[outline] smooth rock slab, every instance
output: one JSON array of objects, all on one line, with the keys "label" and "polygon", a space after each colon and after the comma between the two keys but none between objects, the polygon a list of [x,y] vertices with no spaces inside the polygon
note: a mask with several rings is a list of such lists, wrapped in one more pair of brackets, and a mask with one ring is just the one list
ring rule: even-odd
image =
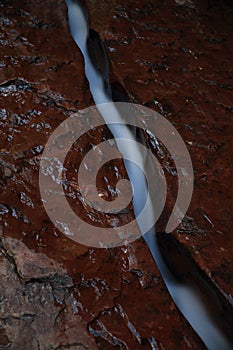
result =
[{"label": "smooth rock slab", "polygon": [[[232,258],[233,246],[232,223],[232,187],[231,183],[232,169],[232,102],[233,96],[232,73],[232,7],[230,2],[208,1],[178,1],[168,0],[143,2],[135,1],[115,1],[111,3],[104,2],[105,25],[101,28],[100,19],[90,15],[91,27],[99,32],[107,46],[112,68],[111,78],[113,82],[117,80],[125,90],[131,102],[143,104],[161,113],[176,127],[187,145],[193,163],[195,179],[193,197],[188,212],[181,225],[172,233],[180,244],[187,250],[206,276],[216,287],[227,301],[232,311],[233,283],[233,269]],[[164,230],[177,194],[177,180],[174,164],[162,145],[156,146],[149,137],[147,142],[163,166],[168,185],[168,194],[165,212],[157,227],[160,232]],[[100,13],[99,1],[87,1],[91,13]]]}]

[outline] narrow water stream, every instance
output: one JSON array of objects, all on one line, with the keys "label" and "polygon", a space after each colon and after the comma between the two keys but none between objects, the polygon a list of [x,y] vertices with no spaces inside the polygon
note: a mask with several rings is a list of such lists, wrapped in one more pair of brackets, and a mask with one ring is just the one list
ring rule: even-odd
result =
[{"label": "narrow water stream", "polygon": [[[147,201],[148,209],[141,221],[137,221],[139,227],[143,232],[144,222],[149,220],[153,220],[153,213],[152,202],[147,200],[147,184],[144,173],[140,168],[145,165],[145,160],[139,149],[125,147],[125,143],[120,141],[120,138],[136,141],[136,134],[122,122],[123,118],[115,107],[111,105],[112,97],[110,84],[108,79],[109,65],[107,56],[103,44],[95,47],[95,43],[89,34],[88,15],[86,7],[82,4],[81,6],[78,1],[66,0],[68,8],[68,17],[71,35],[84,56],[85,68],[85,72],[93,98],[98,108],[115,139],[118,147],[123,157],[125,167],[130,180],[133,192],[133,205],[136,218],[144,207]],[[213,317],[209,311],[208,305],[204,304],[203,299],[195,283],[188,281],[182,283],[172,274],[161,255],[156,235],[155,229],[151,228],[143,237],[149,248],[154,260],[158,267],[169,292],[176,305],[203,341],[208,349],[213,350],[227,350],[232,348],[228,340],[217,325],[217,317]],[[93,59],[92,50],[98,50],[98,57],[100,61],[102,69],[101,74],[97,70]],[[106,109],[100,105],[104,103],[109,103],[111,107],[111,113],[106,113]],[[136,164],[140,164],[139,168]]]}]

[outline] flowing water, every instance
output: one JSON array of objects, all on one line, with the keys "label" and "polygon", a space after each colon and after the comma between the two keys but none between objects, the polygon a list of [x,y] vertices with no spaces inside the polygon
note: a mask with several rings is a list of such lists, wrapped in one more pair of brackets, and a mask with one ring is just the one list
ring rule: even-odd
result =
[{"label": "flowing water", "polygon": [[[96,47],[89,32],[87,8],[76,1],[66,0],[68,8],[68,17],[71,35],[84,56],[85,72],[93,98],[98,108],[115,139],[118,147],[122,155],[125,167],[132,186],[133,194],[133,203],[135,218],[139,215],[144,207],[147,199],[147,182],[142,169],[145,163],[150,160],[145,159],[139,148],[125,147],[124,143],[119,140],[122,138],[133,141],[137,140],[135,132],[123,123],[123,118],[112,103],[111,89],[108,77],[109,68],[107,55],[105,51],[104,45]],[[172,274],[161,255],[154,227],[147,231],[143,236],[158,267],[169,292],[176,305],[188,321],[204,342],[208,349],[215,350],[226,350],[232,348],[229,342],[216,324],[216,319],[211,316],[209,310],[195,284],[189,281],[181,282]],[[142,220],[137,222],[139,227],[143,232],[144,222],[148,220],[153,220],[153,214],[152,201],[149,199],[148,209]],[[101,72],[96,69],[92,50],[98,50],[97,57],[102,64]],[[106,113],[102,104],[108,103],[112,113]],[[139,168],[136,164],[140,164]]]}]

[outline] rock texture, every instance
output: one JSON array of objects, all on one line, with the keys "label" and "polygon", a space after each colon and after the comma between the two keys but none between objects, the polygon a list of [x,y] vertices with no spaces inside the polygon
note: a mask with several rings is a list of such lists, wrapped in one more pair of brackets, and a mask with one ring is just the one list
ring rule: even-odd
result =
[{"label": "rock texture", "polygon": [[[53,130],[72,113],[93,103],[85,80],[82,56],[69,35],[64,2],[59,0],[39,1],[1,0],[0,113],[1,141],[0,150],[0,216],[1,224],[0,289],[0,347],[16,350],[31,349],[201,349],[204,345],[174,305],[143,240],[138,241],[126,247],[107,250],[90,249],[75,243],[56,230],[44,211],[40,196],[38,182],[39,161],[46,141]],[[125,90],[131,101],[148,105],[166,116],[178,129],[188,146],[193,160],[196,179],[194,195],[188,215],[183,224],[174,234],[176,241],[183,246],[206,276],[212,280],[230,305],[232,290],[232,246],[230,200],[230,126],[232,86],[230,13],[227,3],[200,4],[193,1],[166,1],[141,2],[99,1],[89,1],[91,27],[105,40],[111,61],[111,80],[118,94]],[[169,213],[176,194],[171,160],[165,155],[163,164],[171,181],[166,217]],[[81,211],[85,212],[71,177],[69,190]],[[122,165],[118,164],[117,171],[109,164],[108,175],[110,184],[115,181],[114,172],[125,175]],[[107,135],[107,131],[103,129],[98,133],[91,135],[93,143]]]},{"label": "rock texture", "polygon": [[76,350],[97,349],[95,343],[88,334],[86,328],[75,311],[72,293],[69,292],[69,288],[73,285],[72,280],[62,268],[53,260],[29,250],[24,243],[14,239],[8,238],[1,243],[0,268],[0,293],[1,297],[0,302],[0,329],[1,333],[0,338],[0,349],[8,348],[16,350],[21,349],[29,350],[40,349],[78,349]]},{"label": "rock texture", "polygon": [[[195,181],[192,201],[187,214],[182,223],[173,234],[176,240],[200,268],[206,277],[226,299],[231,313],[230,324],[232,324],[233,267],[232,260],[233,238],[231,230],[232,222],[232,188],[231,184],[232,162],[232,99],[233,95],[232,74],[232,7],[230,1],[148,1],[144,3],[137,1],[114,1],[114,9],[105,1],[97,1],[89,3],[91,26],[95,28],[105,40],[112,64],[112,81],[117,80],[123,87],[132,102],[146,105],[164,115],[179,131],[189,150],[193,162]],[[177,190],[177,180],[173,162],[161,144],[157,146],[149,139],[152,150],[163,165],[168,183],[168,194],[166,210],[158,225],[158,231],[163,231],[176,198]],[[177,262],[176,246],[166,245],[161,243],[161,248],[170,253],[165,256],[176,272],[178,265],[180,274],[185,267],[180,256],[181,263]],[[103,6],[106,14],[103,24],[100,19],[100,2]]]}]

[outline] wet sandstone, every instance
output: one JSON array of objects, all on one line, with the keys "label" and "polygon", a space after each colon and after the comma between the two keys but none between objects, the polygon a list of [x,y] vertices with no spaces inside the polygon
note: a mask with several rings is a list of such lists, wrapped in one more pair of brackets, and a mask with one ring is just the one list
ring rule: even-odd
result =
[{"label": "wet sandstone", "polygon": [[[232,191],[230,181],[230,175],[232,170],[231,157],[232,141],[231,135],[232,99],[232,65],[231,61],[232,9],[230,2],[166,1],[162,3],[150,2],[143,4],[128,1],[126,5],[122,2],[116,2],[113,10],[107,11],[108,3],[104,2],[108,18],[101,27],[98,16],[91,16],[91,26],[97,28],[109,49],[109,55],[112,63],[113,81],[117,78],[133,101],[153,108],[165,116],[178,130],[185,141],[192,158],[195,176],[195,185],[192,202],[188,213],[181,226],[173,233],[178,241],[183,245],[209,277],[213,279],[228,297],[230,302],[232,294],[232,242],[231,225],[232,221],[231,206]],[[161,156],[157,149],[157,154],[160,158],[165,158],[164,167],[168,175],[175,177],[172,161],[165,153]],[[175,197],[171,190],[167,208],[167,216]],[[99,13],[100,9],[88,3],[92,14]]]},{"label": "wet sandstone", "polygon": [[[106,250],[91,249],[74,243],[55,229],[46,214],[41,203],[38,185],[38,173],[40,156],[49,134],[72,112],[93,104],[84,75],[82,56],[69,35],[66,20],[66,8],[63,1],[48,1],[46,8],[40,1],[23,3],[19,1],[1,2],[2,39],[1,60],[1,115],[0,184],[2,189],[0,210],[2,223],[1,264],[1,327],[0,346],[15,349],[37,349],[39,345],[45,349],[85,348],[154,349],[200,349],[205,347],[172,302],[143,240],[122,248]],[[142,5],[138,3],[100,2],[104,12],[101,19],[99,2],[90,3],[91,26],[105,40],[111,61],[111,78],[118,91],[126,92],[131,101],[144,104],[156,108],[174,123],[189,146],[196,174],[196,191],[186,219],[173,235],[184,246],[208,277],[214,280],[229,301],[232,293],[231,275],[230,190],[229,182],[230,164],[230,146],[231,82],[228,76],[230,67],[229,29],[225,20],[222,33],[214,7],[208,16],[196,6],[184,6],[171,1],[163,4],[149,3]],[[86,208],[81,205],[72,170],[67,180],[82,215],[86,215]],[[104,128],[98,135],[92,134],[93,144],[110,133]],[[110,163],[107,169],[110,184],[114,185],[116,176]],[[168,214],[175,196],[173,182],[167,208]],[[99,184],[106,192],[106,197],[112,197],[108,187],[100,180]],[[126,176],[121,163],[117,164],[120,176]],[[95,220],[95,213],[89,212],[89,220]],[[171,164],[165,164],[167,173],[171,172]],[[215,20],[216,28],[214,33],[210,22]],[[198,60],[192,54],[197,48]],[[193,27],[192,38],[188,34]],[[127,215],[132,215],[131,207]]]},{"label": "wet sandstone", "polygon": [[[106,17],[103,27],[97,15],[100,11],[97,0],[94,5],[89,1],[91,25],[98,30],[107,45],[112,65],[112,81],[117,80],[124,88],[132,102],[144,104],[164,115],[177,129],[185,141],[191,155],[194,169],[195,180],[193,198],[188,212],[181,225],[172,234],[200,268],[207,278],[221,293],[232,310],[232,249],[233,245],[231,229],[232,223],[232,188],[231,184],[232,162],[231,150],[232,146],[232,99],[233,95],[232,76],[232,7],[229,1],[218,2],[182,1],[147,2],[142,4],[138,1],[127,2],[115,1],[113,10],[107,10],[108,2],[104,2]],[[156,148],[152,142],[152,150],[160,160],[167,174],[169,190],[166,209],[157,229],[163,231],[176,197],[177,187],[175,180],[176,174],[173,163],[162,146]],[[175,245],[173,250],[171,246],[167,255],[168,245],[160,244],[175,272],[177,255]],[[232,311],[230,312],[230,326],[232,323]],[[176,265],[182,266],[182,257],[181,262]]]}]

